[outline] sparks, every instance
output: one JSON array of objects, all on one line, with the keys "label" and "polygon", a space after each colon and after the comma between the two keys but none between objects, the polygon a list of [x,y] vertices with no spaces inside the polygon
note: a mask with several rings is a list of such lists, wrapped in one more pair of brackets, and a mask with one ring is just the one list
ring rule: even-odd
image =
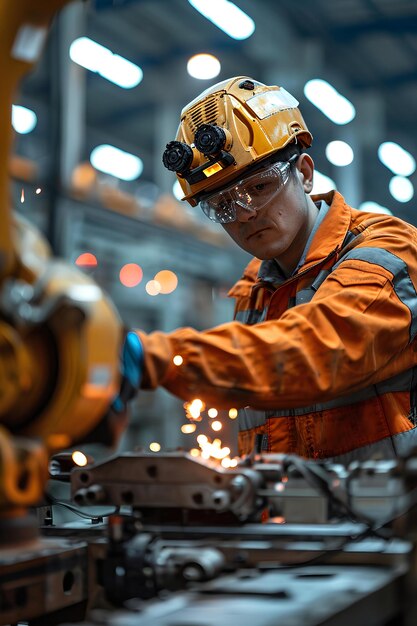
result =
[{"label": "sparks", "polygon": [[202,417],[201,416],[201,411],[205,409],[205,404],[199,399],[195,399],[191,402],[187,402],[183,405],[185,410],[187,419],[197,421],[201,421]]},{"label": "sparks", "polygon": [[192,423],[188,423],[181,426],[181,432],[185,434],[189,434],[193,433],[196,429],[196,425]]}]

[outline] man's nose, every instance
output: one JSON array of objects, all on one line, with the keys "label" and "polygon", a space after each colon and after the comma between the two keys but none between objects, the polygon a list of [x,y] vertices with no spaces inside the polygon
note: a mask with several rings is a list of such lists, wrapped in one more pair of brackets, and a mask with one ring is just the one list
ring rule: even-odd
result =
[{"label": "man's nose", "polygon": [[257,214],[256,210],[249,208],[247,208],[243,206],[237,202],[235,202],[236,221],[241,222],[247,222],[251,220],[256,218]]}]

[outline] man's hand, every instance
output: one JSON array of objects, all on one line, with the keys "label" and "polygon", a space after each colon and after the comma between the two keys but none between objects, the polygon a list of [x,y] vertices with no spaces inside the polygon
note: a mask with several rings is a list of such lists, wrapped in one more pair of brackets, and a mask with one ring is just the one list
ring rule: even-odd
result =
[{"label": "man's hand", "polygon": [[119,393],[113,401],[111,407],[115,414],[125,412],[127,404],[136,394],[139,388],[142,376],[144,363],[144,354],[142,344],[137,334],[131,331],[127,335],[124,344],[122,353],[121,368],[122,379]]}]

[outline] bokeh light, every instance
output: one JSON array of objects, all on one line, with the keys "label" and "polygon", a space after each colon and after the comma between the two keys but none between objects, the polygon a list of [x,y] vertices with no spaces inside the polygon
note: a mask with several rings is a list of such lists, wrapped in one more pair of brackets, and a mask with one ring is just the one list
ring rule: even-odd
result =
[{"label": "bokeh light", "polygon": [[196,425],[192,423],[186,423],[188,424],[183,424],[181,427],[181,432],[185,434],[189,434],[193,433],[196,429]]},{"label": "bokeh light", "polygon": [[169,270],[161,270],[155,275],[154,280],[158,282],[160,286],[160,293],[164,294],[168,294],[174,291],[178,284],[178,279],[175,273]]},{"label": "bokeh light", "polygon": [[128,263],[123,266],[120,271],[119,275],[120,281],[125,287],[132,288],[138,285],[141,281],[143,277],[143,273],[142,269],[138,264],[134,263]]},{"label": "bokeh light", "polygon": [[195,399],[190,402],[185,402],[183,406],[185,410],[187,419],[201,421],[201,411],[205,410],[205,405],[201,399]]},{"label": "bokeh light", "polygon": [[145,289],[148,294],[148,295],[155,296],[159,294],[160,292],[160,285],[158,281],[155,280],[151,280],[146,283]]},{"label": "bokeh light", "polygon": [[86,455],[82,452],[78,450],[77,450],[72,453],[72,459],[74,463],[78,466],[82,467],[87,465],[88,461]]},{"label": "bokeh light", "polygon": [[203,80],[206,79],[212,79],[219,75],[222,67],[218,58],[210,54],[204,53],[193,55],[187,62],[187,71],[191,77]]},{"label": "bokeh light", "polygon": [[80,267],[96,267],[98,263],[97,259],[94,254],[87,252],[79,255],[75,261],[75,264]]}]

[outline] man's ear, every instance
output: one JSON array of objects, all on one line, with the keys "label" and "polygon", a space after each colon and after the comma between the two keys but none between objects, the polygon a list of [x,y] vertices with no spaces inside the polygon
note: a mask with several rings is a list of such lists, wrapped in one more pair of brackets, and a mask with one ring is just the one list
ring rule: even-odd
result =
[{"label": "man's ear", "polygon": [[309,154],[302,153],[297,161],[296,165],[305,193],[309,193],[312,191],[313,185],[314,164],[313,160]]}]

